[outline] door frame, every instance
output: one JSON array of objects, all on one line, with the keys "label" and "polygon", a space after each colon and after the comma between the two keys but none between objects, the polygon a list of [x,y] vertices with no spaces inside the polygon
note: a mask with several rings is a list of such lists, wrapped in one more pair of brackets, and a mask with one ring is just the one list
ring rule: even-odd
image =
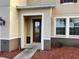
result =
[{"label": "door frame", "polygon": [[[29,13],[27,14],[27,13],[23,13],[21,14],[20,25],[21,27],[20,26],[21,48],[25,48],[25,39],[24,39],[24,16],[38,16],[41,15],[42,16],[42,21],[41,21],[42,23],[41,24],[43,25],[41,26],[42,28],[41,28],[41,49],[43,50],[44,49],[44,40],[43,40],[43,28],[44,28],[44,13]],[[33,33],[31,33],[31,45],[33,43],[33,37],[32,37],[33,36]],[[32,32],[34,32],[32,31]]]}]

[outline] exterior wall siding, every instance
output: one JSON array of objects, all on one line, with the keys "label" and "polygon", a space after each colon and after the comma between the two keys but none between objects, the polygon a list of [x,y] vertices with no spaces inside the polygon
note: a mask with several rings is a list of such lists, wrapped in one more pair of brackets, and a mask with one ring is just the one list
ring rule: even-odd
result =
[{"label": "exterior wall siding", "polygon": [[5,26],[0,26],[1,30],[0,28],[1,38],[0,36],[1,40],[3,38],[8,39],[9,35],[9,19],[10,13],[9,15],[10,11],[9,13],[10,9],[9,11],[10,7],[9,8],[10,4],[10,2],[9,4],[10,0],[5,1],[7,0],[0,0],[0,17],[5,20],[6,23]]},{"label": "exterior wall siding", "polygon": [[[22,45],[18,45],[20,40],[21,39],[17,39],[20,38],[19,33],[19,28],[18,30],[19,26],[19,19],[18,12],[19,12],[16,8],[16,6],[26,6],[27,4],[27,0],[10,0],[10,4],[9,15],[10,13],[9,18],[9,23],[10,21],[9,28],[9,51],[16,50],[14,49],[20,48],[18,47]],[[7,12],[7,14],[8,14],[8,13]]]},{"label": "exterior wall siding", "polygon": [[0,6],[0,16],[4,21],[5,19],[5,25],[4,26],[0,26],[0,30],[1,36],[0,34],[1,37],[0,38],[1,40],[4,39],[8,40],[9,38],[9,18],[10,14],[9,13],[10,9],[9,11],[9,6],[5,7],[4,5],[4,7]]},{"label": "exterior wall siding", "polygon": [[37,5],[51,5],[55,3],[55,1],[53,0],[27,0],[27,5],[32,5],[30,6]]},{"label": "exterior wall siding", "polygon": [[5,19],[5,25],[3,26],[0,25],[0,51],[6,51],[4,50],[8,51],[9,49],[9,41],[8,43],[9,37],[9,24],[10,26],[9,22],[10,16],[9,18],[10,14],[10,11],[9,13],[10,9],[10,0],[5,1],[7,0],[0,0],[0,16],[4,21]]},{"label": "exterior wall siding", "polygon": [[[40,12],[45,14],[44,19],[45,17],[44,24],[44,29],[47,29],[42,31],[44,31],[43,36],[46,41],[46,38],[51,38],[49,37],[54,35],[54,18],[60,16],[60,17],[63,16],[79,16],[79,0],[77,0],[78,2],[77,3],[69,4],[60,4],[60,0],[55,0],[57,1],[53,0],[6,0],[8,1],[4,0],[0,0],[0,17],[1,17],[6,21],[6,25],[1,27],[0,32],[1,30],[1,37],[0,38],[4,38],[0,40],[1,41],[0,44],[2,44],[2,46],[0,46],[2,48],[0,50],[4,50],[2,49],[7,47],[5,47],[6,43],[5,45],[4,43],[6,40],[7,42],[6,41],[7,45],[8,49],[5,49],[8,50],[9,48],[9,50],[13,50],[17,48],[18,46],[18,40],[14,40],[13,38],[19,38],[20,36],[20,32],[19,34],[20,30],[19,31],[20,27],[19,24],[20,26],[20,22],[19,19],[20,21],[19,12],[21,13],[20,14],[24,13],[28,14],[26,13],[40,13]],[[21,11],[16,10],[16,6],[28,6],[26,5],[30,6],[45,5],[54,5],[55,3],[56,7],[52,9],[52,11],[49,9],[38,9],[34,10],[36,9],[30,10],[23,10]],[[68,40],[66,41],[68,45],[69,43],[74,44],[79,40],[75,40],[75,43],[74,40]],[[14,48],[15,43],[14,45],[15,41],[17,46],[15,47]],[[9,40],[9,39],[13,40],[8,42],[7,40]],[[52,21],[51,19],[52,17]]]},{"label": "exterior wall siding", "polygon": [[54,35],[55,24],[54,26],[55,21],[54,23],[55,17],[63,17],[68,16],[66,17],[71,16],[79,16],[79,0],[77,0],[77,3],[75,3],[69,4],[71,3],[67,4],[69,3],[65,4],[67,3],[63,4],[60,4],[60,0],[56,0],[55,3],[56,1],[56,7],[52,9],[52,21],[51,19],[52,23],[51,25],[52,31],[51,33],[53,37]]},{"label": "exterior wall siding", "polygon": [[10,6],[10,0],[5,1],[7,0],[0,0],[0,6]]},{"label": "exterior wall siding", "polygon": [[27,0],[11,0],[10,3],[10,27],[9,38],[13,39],[14,38],[18,38],[19,36],[19,29],[18,28],[19,24],[17,23],[19,23],[19,19],[18,12],[19,12],[16,8],[16,6],[26,6],[27,4]]}]

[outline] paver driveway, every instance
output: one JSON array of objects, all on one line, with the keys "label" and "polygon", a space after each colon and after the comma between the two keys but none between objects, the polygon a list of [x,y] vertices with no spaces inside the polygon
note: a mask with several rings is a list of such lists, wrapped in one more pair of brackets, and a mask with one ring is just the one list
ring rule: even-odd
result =
[{"label": "paver driveway", "polygon": [[79,59],[79,48],[71,47],[65,47],[61,48],[52,48],[51,50],[47,51],[37,51],[32,58],[33,59]]}]

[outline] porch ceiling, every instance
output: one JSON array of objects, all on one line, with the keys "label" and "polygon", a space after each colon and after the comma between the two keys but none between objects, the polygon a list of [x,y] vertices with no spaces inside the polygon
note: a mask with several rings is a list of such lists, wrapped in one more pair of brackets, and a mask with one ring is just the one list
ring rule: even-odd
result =
[{"label": "porch ceiling", "polygon": [[19,6],[15,7],[19,10],[24,9],[32,9],[43,8],[54,8],[56,6],[54,5],[41,5],[37,6]]}]

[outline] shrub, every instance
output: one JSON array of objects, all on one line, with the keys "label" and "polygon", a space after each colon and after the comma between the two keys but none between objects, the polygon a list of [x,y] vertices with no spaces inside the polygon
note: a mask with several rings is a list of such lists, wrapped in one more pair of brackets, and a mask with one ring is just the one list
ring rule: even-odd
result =
[{"label": "shrub", "polygon": [[64,42],[63,41],[59,41],[59,43],[58,41],[59,47],[63,47],[64,46]]}]

